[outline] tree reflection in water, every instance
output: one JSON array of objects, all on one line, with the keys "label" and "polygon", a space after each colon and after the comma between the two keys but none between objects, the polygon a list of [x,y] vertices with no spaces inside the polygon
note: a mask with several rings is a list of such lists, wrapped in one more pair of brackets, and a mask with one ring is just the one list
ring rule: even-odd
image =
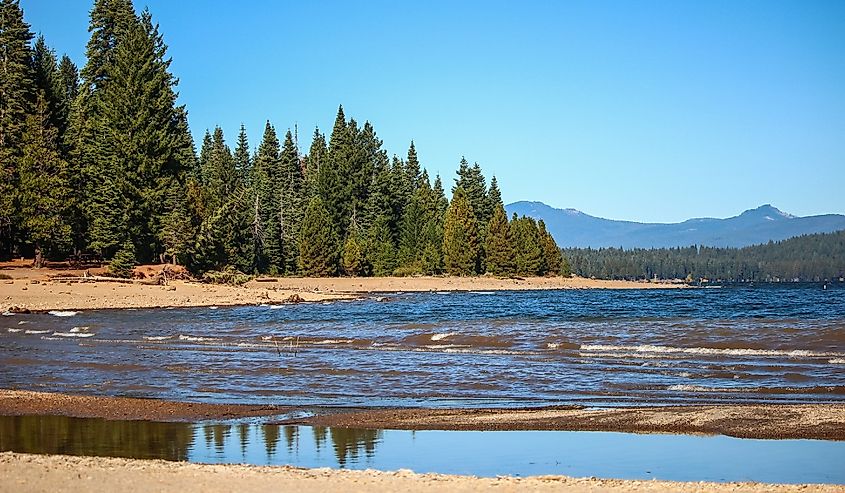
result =
[{"label": "tree reflection in water", "polygon": [[335,428],[330,428],[330,434],[332,443],[334,447],[338,463],[341,468],[346,467],[348,461],[355,463],[359,460],[360,453],[362,450],[367,458],[372,458],[375,452],[376,444],[382,440],[382,430]]},{"label": "tree reflection in water", "polygon": [[183,461],[188,459],[188,454],[194,440],[194,425],[187,423],[165,423],[138,421],[111,421],[99,419],[86,419],[57,416],[12,416],[0,419],[0,450],[9,450],[26,453],[105,456],[146,459],[159,459]]},{"label": "tree reflection in water", "polygon": [[[259,448],[262,440],[267,464],[295,461],[301,456],[327,450],[330,443],[339,467],[346,467],[374,457],[377,444],[384,440],[381,430],[313,427],[314,448],[301,441],[303,432],[308,431],[298,426],[287,426],[241,423],[209,423],[199,424],[109,420],[55,416],[0,417],[0,451],[13,451],[27,453],[108,456],[182,461],[196,460],[197,450],[204,448],[208,454],[206,460],[233,460],[236,453],[245,461],[250,455],[250,442],[254,440]],[[279,452],[278,447],[283,436],[287,450]]]}]

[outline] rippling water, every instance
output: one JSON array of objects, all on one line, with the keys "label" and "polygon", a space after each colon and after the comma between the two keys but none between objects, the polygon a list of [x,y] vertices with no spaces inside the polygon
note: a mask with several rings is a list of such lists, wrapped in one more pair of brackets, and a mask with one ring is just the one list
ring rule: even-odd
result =
[{"label": "rippling water", "polygon": [[788,285],[659,291],[574,290],[529,292],[388,294],[350,302],[254,307],[65,312],[0,317],[0,387],[204,401],[353,406],[527,406],[578,403],[605,405],[645,403],[741,402],[845,402],[845,289],[840,283],[825,290],[819,285]]}]

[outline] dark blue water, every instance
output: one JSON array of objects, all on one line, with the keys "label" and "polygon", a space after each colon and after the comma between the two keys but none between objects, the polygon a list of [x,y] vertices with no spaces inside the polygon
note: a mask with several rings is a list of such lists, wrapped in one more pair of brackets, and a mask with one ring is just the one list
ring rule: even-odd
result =
[{"label": "dark blue water", "polygon": [[324,304],[123,311],[88,311],[65,317],[45,314],[0,317],[0,387],[107,395],[121,395],[201,401],[293,404],[415,406],[514,406],[580,403],[608,405],[620,404],[718,402],[845,402],[845,288],[835,283],[825,290],[818,284],[671,290],[576,290],[535,292],[387,294],[387,300],[368,299]]},{"label": "dark blue water", "polygon": [[784,483],[845,483],[845,442],[806,440],[750,440],[720,436],[644,435],[596,432],[517,431],[497,432],[400,431],[265,425],[253,423],[159,423],[70,418],[53,416],[25,416],[21,417],[0,417],[0,451],[159,459],[212,463],[236,463],[386,470],[409,469],[414,471],[485,476],[565,475],[579,477],[589,476],[630,479],[659,479],[685,481],[750,481]]}]

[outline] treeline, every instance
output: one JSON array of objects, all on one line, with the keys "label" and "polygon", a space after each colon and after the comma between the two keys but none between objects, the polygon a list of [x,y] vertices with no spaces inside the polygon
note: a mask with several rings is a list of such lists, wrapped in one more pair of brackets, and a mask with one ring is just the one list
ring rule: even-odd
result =
[{"label": "treeline", "polygon": [[186,108],[177,105],[176,80],[170,72],[166,46],[148,10],[137,15],[130,0],[96,0],[91,11],[86,65],[79,72],[67,56],[58,59],[41,36],[35,42],[17,0],[0,0],[0,72],[0,155],[3,173],[0,194],[0,256],[34,255],[36,265],[77,252],[95,252],[110,260],[113,273],[126,275],[134,263],[173,261],[195,272],[232,269],[248,273],[324,276],[340,275],[453,274],[538,275],[568,273],[568,266],[544,224],[526,217],[507,219],[495,176],[488,185],[480,167],[462,159],[449,202],[439,175],[432,181],[420,164],[412,141],[405,158],[389,157],[371,124],[348,119],[340,107],[329,138],[316,129],[307,155],[300,152],[296,136],[288,129],[281,139],[269,121],[255,153],[242,126],[232,151],[220,127],[206,133],[197,156],[188,125]]},{"label": "treeline", "polygon": [[739,248],[698,247],[624,250],[614,248],[592,249],[565,249],[564,253],[571,263],[573,272],[580,276],[613,279],[675,279],[723,281],[813,281],[834,280],[845,276],[845,230],[835,233],[806,235],[778,242]]}]

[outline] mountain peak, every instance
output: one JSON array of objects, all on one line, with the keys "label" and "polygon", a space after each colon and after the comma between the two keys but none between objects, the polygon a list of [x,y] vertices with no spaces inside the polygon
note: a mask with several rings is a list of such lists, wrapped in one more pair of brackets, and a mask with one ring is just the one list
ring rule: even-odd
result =
[{"label": "mountain peak", "polygon": [[640,223],[604,219],[571,209],[553,208],[541,202],[524,201],[506,205],[507,214],[515,213],[544,220],[548,230],[561,247],[628,248],[687,247],[692,245],[740,247],[787,239],[796,236],[845,230],[845,215],[836,214],[802,217],[797,217],[784,212],[769,204],[747,210],[736,216],[723,219],[711,218],[692,219],[681,223]]},{"label": "mountain peak", "polygon": [[739,217],[760,217],[769,220],[796,219],[796,216],[782,211],[770,204],[764,204],[754,209],[746,210]]}]

